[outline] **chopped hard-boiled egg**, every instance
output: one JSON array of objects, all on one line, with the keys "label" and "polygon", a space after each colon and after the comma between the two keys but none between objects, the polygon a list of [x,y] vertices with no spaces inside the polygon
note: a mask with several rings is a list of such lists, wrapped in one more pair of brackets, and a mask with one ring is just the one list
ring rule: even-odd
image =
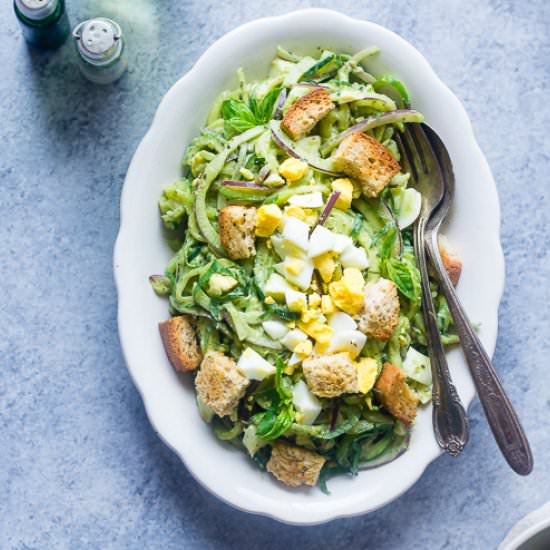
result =
[{"label": "chopped hard-boiled egg", "polygon": [[328,322],[329,326],[335,330],[336,332],[341,331],[352,331],[357,329],[357,324],[351,316],[345,313],[341,312],[336,312],[331,315]]},{"label": "chopped hard-boiled egg", "polygon": [[302,330],[298,329],[291,329],[281,340],[281,344],[291,351],[294,351],[295,347],[302,342],[307,341],[308,337]]},{"label": "chopped hard-boiled egg", "polygon": [[303,290],[307,290],[310,286],[314,268],[313,262],[307,258],[302,259],[292,256],[288,256],[280,263],[275,265],[275,269],[289,281],[298,287]]},{"label": "chopped hard-boiled egg", "polygon": [[296,247],[305,252],[308,248],[309,236],[309,226],[304,222],[292,216],[288,216],[283,221],[283,226],[282,235],[284,244]]},{"label": "chopped hard-boiled egg", "polygon": [[292,196],[288,201],[288,204],[298,206],[304,208],[321,208],[324,203],[323,198],[321,192],[315,192],[311,193],[305,194],[300,194]]},{"label": "chopped hard-boiled egg", "polygon": [[333,276],[336,266],[335,260],[330,252],[327,252],[318,256],[313,259],[313,263],[315,267],[319,272],[323,281],[327,283],[330,282]]},{"label": "chopped hard-boiled egg", "polygon": [[279,170],[279,174],[285,178],[289,183],[296,181],[302,178],[307,172],[309,168],[308,164],[300,159],[292,158],[288,158],[280,165]]},{"label": "chopped hard-boiled egg", "polygon": [[256,235],[262,237],[268,237],[272,235],[274,231],[278,228],[282,221],[283,215],[281,210],[278,205],[275,204],[261,205],[257,210],[256,219]]},{"label": "chopped hard-boiled egg", "polygon": [[363,270],[367,268],[369,264],[367,256],[364,249],[362,248],[351,245],[344,249],[340,256],[340,262],[344,268],[353,267],[358,269]]},{"label": "chopped hard-boiled egg", "polygon": [[352,239],[348,236],[340,234],[333,234],[333,244],[332,250],[338,254],[340,254],[347,248],[354,245]]},{"label": "chopped hard-boiled egg", "polygon": [[335,203],[335,207],[344,210],[349,209],[351,205],[353,190],[353,185],[351,181],[347,178],[338,178],[331,183],[332,190],[340,192],[340,195]]},{"label": "chopped hard-boiled egg", "polygon": [[333,249],[334,234],[323,226],[318,224],[310,236],[308,252],[308,256],[311,258],[317,257],[325,253],[332,251]]},{"label": "chopped hard-boiled egg", "polygon": [[306,294],[302,292],[292,289],[288,289],[285,293],[285,299],[287,306],[290,311],[297,312],[301,312],[307,309],[307,301]]},{"label": "chopped hard-boiled egg", "polygon": [[310,425],[316,420],[322,409],[321,401],[314,395],[310,391],[306,384],[303,380],[299,380],[293,387],[293,403],[297,411],[301,413],[301,423],[308,425]]},{"label": "chopped hard-boiled egg", "polygon": [[395,207],[398,213],[397,220],[399,228],[402,230],[414,223],[420,213],[422,201],[421,193],[411,188],[404,189],[398,188],[396,189],[392,189],[392,193]]},{"label": "chopped hard-boiled egg", "polygon": [[362,332],[355,330],[342,330],[334,333],[330,341],[330,346],[328,350],[329,353],[348,352],[353,359],[358,356],[366,342],[367,337]]},{"label": "chopped hard-boiled egg", "polygon": [[294,353],[302,357],[306,357],[310,355],[312,353],[313,347],[311,340],[309,340],[309,339],[299,343],[294,349]]},{"label": "chopped hard-boiled egg", "polygon": [[409,347],[404,361],[403,362],[403,370],[409,378],[424,385],[428,386],[432,384],[432,379],[431,366],[429,357],[422,354],[412,347]]},{"label": "chopped hard-boiled egg", "polygon": [[330,296],[328,295],[323,295],[321,298],[321,310],[323,314],[328,315],[335,313],[336,309],[334,304]]},{"label": "chopped hard-boiled egg", "polygon": [[329,288],[329,292],[333,301],[337,307],[347,313],[354,315],[359,313],[363,306],[364,296],[364,280],[360,271],[356,268],[345,268],[342,277],[339,281],[330,283]]},{"label": "chopped hard-boiled egg", "polygon": [[300,249],[294,246],[291,246],[286,243],[281,235],[272,235],[270,241],[275,251],[280,258],[283,259],[288,255],[293,253],[297,254],[301,254],[302,252]]},{"label": "chopped hard-boiled egg", "polygon": [[285,293],[289,290],[293,290],[290,284],[280,275],[276,273],[272,273],[268,279],[264,288],[264,292],[267,296],[271,296],[276,299],[281,300],[285,298]]},{"label": "chopped hard-boiled egg", "polygon": [[283,338],[287,334],[289,330],[283,322],[275,320],[262,321],[262,325],[265,331],[269,336],[275,340],[279,340]]},{"label": "chopped hard-boiled egg", "polygon": [[298,323],[299,328],[305,333],[312,338],[322,345],[330,345],[332,337],[334,333],[333,329],[325,323],[318,320],[314,320],[307,323],[301,322]]},{"label": "chopped hard-boiled egg", "polygon": [[246,348],[241,355],[237,363],[237,370],[249,380],[261,380],[275,373],[276,369],[275,366],[270,363],[263,358],[254,350],[250,348]]},{"label": "chopped hard-boiled egg", "polygon": [[321,297],[319,294],[314,292],[308,296],[308,304],[310,308],[317,308],[320,306],[321,302]]},{"label": "chopped hard-boiled egg", "polygon": [[358,391],[364,394],[368,393],[373,387],[375,383],[378,370],[378,366],[376,360],[372,358],[363,358],[356,363],[357,371]]},{"label": "chopped hard-boiled egg", "polygon": [[290,216],[297,218],[302,221],[306,221],[307,217],[306,213],[302,208],[298,206],[289,205],[285,207],[284,211],[285,215]]},{"label": "chopped hard-boiled egg", "polygon": [[304,260],[294,257],[287,257],[283,263],[284,271],[285,269],[286,274],[293,276],[298,276],[303,270],[305,265]]}]

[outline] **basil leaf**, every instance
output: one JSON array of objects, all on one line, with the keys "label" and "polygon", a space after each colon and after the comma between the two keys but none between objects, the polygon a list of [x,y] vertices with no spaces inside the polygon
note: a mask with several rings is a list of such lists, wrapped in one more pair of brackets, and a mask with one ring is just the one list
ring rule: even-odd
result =
[{"label": "basil leaf", "polygon": [[275,103],[280,93],[280,88],[275,88],[268,92],[262,101],[257,114],[256,115],[256,119],[258,124],[262,124],[266,123],[272,119]]},{"label": "basil leaf", "polygon": [[420,287],[420,276],[417,268],[409,263],[401,261],[395,258],[390,258],[386,261],[385,266],[388,277],[394,282],[402,294],[411,300],[416,301],[420,299],[421,288]]},{"label": "basil leaf", "polygon": [[224,128],[228,137],[241,133],[256,126],[256,119],[253,112],[245,102],[232,99],[228,99],[223,102],[222,107],[222,116],[224,120]]},{"label": "basil leaf", "polygon": [[389,258],[394,247],[397,236],[397,228],[392,224],[387,224],[379,231],[375,235],[373,239],[373,243],[378,243],[379,252],[379,256],[382,261]]}]

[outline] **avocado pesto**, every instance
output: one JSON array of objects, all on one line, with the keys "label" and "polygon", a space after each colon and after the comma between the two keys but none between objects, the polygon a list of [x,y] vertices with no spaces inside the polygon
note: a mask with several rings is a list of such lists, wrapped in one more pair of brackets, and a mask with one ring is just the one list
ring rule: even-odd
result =
[{"label": "avocado pesto", "polygon": [[[431,399],[431,373],[421,309],[420,279],[412,244],[412,225],[420,212],[421,194],[408,186],[409,174],[402,170],[394,136],[408,123],[423,121],[422,115],[411,108],[406,86],[392,75],[375,76],[367,71],[369,61],[379,50],[372,46],[354,54],[324,51],[317,57],[299,56],[279,46],[265,80],[249,81],[241,68],[237,72],[238,86],[222,92],[212,106],[203,128],[184,151],[182,177],[162,191],[159,204],[168,242],[175,252],[163,275],[154,275],[149,279],[156,294],[168,297],[171,319],[160,324],[160,333],[170,362],[177,371],[194,376],[199,414],[211,425],[217,437],[243,450],[260,467],[288,486],[319,485],[325,492],[327,478],[385,464],[406,451],[418,407]],[[446,343],[457,342],[446,302],[434,284],[440,331]]]}]

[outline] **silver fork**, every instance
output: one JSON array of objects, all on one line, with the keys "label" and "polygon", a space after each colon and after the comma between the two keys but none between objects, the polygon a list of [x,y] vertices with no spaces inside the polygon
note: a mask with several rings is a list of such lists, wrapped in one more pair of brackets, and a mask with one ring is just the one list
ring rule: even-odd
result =
[{"label": "silver fork", "polygon": [[404,167],[411,175],[411,186],[419,191],[422,196],[421,212],[414,226],[414,247],[420,271],[422,292],[422,308],[432,373],[433,385],[432,393],[433,411],[432,417],[435,436],[440,447],[452,456],[457,456],[463,449],[469,439],[469,428],[467,415],[452,381],[439,331],[436,312],[431,293],[424,241],[424,235],[427,222],[444,197],[444,186],[443,177],[439,164],[431,146],[420,126],[415,124],[408,124],[404,133],[396,137],[399,146]]},{"label": "silver fork", "polygon": [[503,455],[513,470],[521,475],[528,475],[533,469],[533,458],[528,441],[511,403],[499,381],[495,370],[479,339],[473,329],[459,301],[453,286],[448,277],[440,256],[438,242],[439,227],[449,211],[454,195],[454,174],[449,153],[440,138],[430,127],[423,125],[424,130],[440,163],[445,183],[444,196],[437,210],[428,221],[425,238],[427,250],[439,280],[441,289],[447,300],[463,350],[478,392],[481,403],[496,441]]}]

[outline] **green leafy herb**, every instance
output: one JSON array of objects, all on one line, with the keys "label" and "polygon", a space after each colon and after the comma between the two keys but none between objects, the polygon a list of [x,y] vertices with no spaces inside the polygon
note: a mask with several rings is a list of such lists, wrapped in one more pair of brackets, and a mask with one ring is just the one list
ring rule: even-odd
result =
[{"label": "green leafy herb", "polygon": [[268,92],[260,102],[255,95],[251,96],[248,102],[234,99],[228,99],[223,102],[222,107],[222,116],[224,120],[224,126],[225,132],[228,137],[241,133],[256,126],[264,124],[271,120],[276,99],[280,92],[280,88],[275,88]]},{"label": "green leafy herb", "polygon": [[283,435],[291,426],[294,420],[295,412],[292,402],[293,394],[289,377],[283,377],[284,362],[278,357],[276,363],[275,386],[275,396],[268,410],[255,416],[252,420],[257,422],[257,427],[256,434],[265,440],[271,440],[276,439]]},{"label": "green leafy herb", "polygon": [[420,299],[421,292],[420,281],[420,276],[417,268],[409,262],[400,260],[395,258],[388,258],[385,263],[385,267],[388,276],[396,285],[402,294],[411,300],[416,301]]}]

